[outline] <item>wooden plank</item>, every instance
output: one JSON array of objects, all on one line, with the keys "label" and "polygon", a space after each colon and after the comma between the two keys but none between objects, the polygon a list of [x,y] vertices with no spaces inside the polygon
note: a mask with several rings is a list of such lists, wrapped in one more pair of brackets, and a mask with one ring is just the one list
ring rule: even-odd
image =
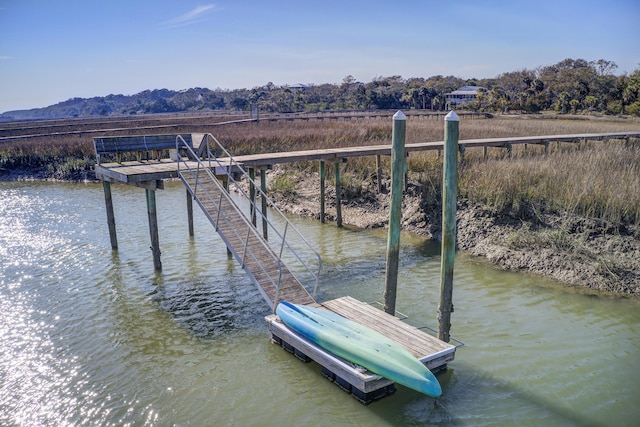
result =
[{"label": "wooden plank", "polygon": [[327,309],[370,328],[382,334],[399,343],[424,363],[436,357],[451,355],[451,361],[455,352],[455,346],[441,341],[434,337],[372,306],[347,296],[322,303],[321,307]]}]

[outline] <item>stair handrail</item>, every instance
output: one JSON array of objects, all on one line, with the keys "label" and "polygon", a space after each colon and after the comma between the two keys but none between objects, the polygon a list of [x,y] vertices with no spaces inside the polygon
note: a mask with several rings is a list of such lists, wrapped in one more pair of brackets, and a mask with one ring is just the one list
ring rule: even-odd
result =
[{"label": "stair handrail", "polygon": [[[229,195],[208,168],[204,167],[203,163],[196,160],[197,166],[194,174],[193,170],[186,161],[180,159],[178,165],[178,174],[181,175],[180,170],[180,163],[183,163],[187,171],[191,172],[195,180],[195,185],[193,191],[195,196],[195,190],[200,182],[200,172],[201,170],[218,189],[221,197],[216,208],[217,212],[215,223],[206,211],[204,211],[219,232],[219,224],[220,214],[222,214],[224,220],[230,224],[234,224],[221,209],[222,198],[224,197],[242,220],[247,228],[247,233],[245,237],[240,235],[236,227],[231,227],[231,231],[240,242],[244,241],[244,245],[241,256],[227,241],[228,237],[221,234],[222,239],[228,244],[228,248],[232,251],[244,269],[246,256],[250,255],[257,265],[268,279],[276,290],[276,297],[273,302],[273,310],[275,311],[276,304],[280,286],[280,280],[282,276],[282,264],[279,258],[274,254],[273,250],[260,239],[258,240],[271,256],[278,268],[278,277],[277,282],[272,276],[264,267],[262,263],[248,246],[248,236],[252,233],[259,237],[256,229],[251,224],[235,203],[231,199]],[[202,185],[203,190],[210,200],[214,200],[214,198],[207,189],[206,185]],[[187,145],[184,149],[191,150],[188,154],[192,155],[195,153]],[[200,201],[203,196],[198,196],[195,200]],[[253,272],[249,271],[247,272],[254,276]]]},{"label": "stair handrail", "polygon": [[[253,213],[257,214],[259,212],[262,218],[275,233],[281,242],[279,253],[281,258],[285,248],[304,268],[315,280],[311,298],[316,299],[322,265],[322,260],[320,255],[303,235],[255,182],[243,168],[211,133],[204,134],[202,143],[206,143],[206,158],[201,159],[189,145],[185,143],[180,134],[176,138],[176,147],[186,149],[191,159],[198,162],[198,170],[204,162],[209,165],[205,169],[208,175],[220,185],[211,171],[217,167],[225,171],[228,181],[234,184],[235,188],[249,203]],[[234,177],[236,172],[247,180],[260,195],[277,215],[285,224],[285,230],[284,235],[257,205]],[[317,270],[312,269],[301,257],[288,241],[285,235],[292,230],[295,235],[306,247],[317,260]],[[209,142],[215,143],[216,149],[221,151],[226,157],[218,157],[211,149]],[[273,309],[277,305],[280,286],[279,279],[276,288],[276,296]],[[251,220],[241,213],[244,218],[251,223]],[[252,227],[257,234],[257,229]]]},{"label": "stair handrail", "polygon": [[[236,188],[253,207],[253,212],[259,212],[262,217],[266,222],[276,233],[281,240],[283,246],[287,247],[289,251],[304,267],[315,279],[312,297],[316,298],[322,264],[322,259],[320,255],[311,244],[269,197],[246,171],[211,133],[205,134],[207,153],[209,164],[213,161],[220,166],[224,166],[224,160],[229,162],[227,171],[228,179],[233,182]],[[231,172],[234,168],[240,171],[242,176],[248,180],[253,186],[256,191],[267,201],[266,205],[271,207],[273,211],[277,213],[279,218],[284,221],[286,229],[291,228],[295,234],[295,237],[301,240],[317,259],[318,265],[317,272],[314,272],[298,254],[296,250],[291,246],[283,234],[275,226],[261,210],[259,210],[257,205],[233,176]],[[210,141],[214,142],[219,150],[227,156],[220,159],[211,151],[209,143]],[[282,255],[283,249],[281,247],[280,254]]]}]

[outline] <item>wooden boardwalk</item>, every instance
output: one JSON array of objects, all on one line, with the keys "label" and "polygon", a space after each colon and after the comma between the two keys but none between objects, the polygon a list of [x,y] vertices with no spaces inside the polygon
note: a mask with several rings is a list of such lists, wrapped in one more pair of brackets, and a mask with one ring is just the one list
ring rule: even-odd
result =
[{"label": "wooden boardwalk", "polygon": [[[234,157],[236,161],[246,167],[265,167],[281,163],[285,163],[320,160],[324,161],[354,157],[371,156],[390,156],[392,147],[388,145],[375,145],[371,146],[342,147],[337,148],[268,153],[238,156]],[[535,145],[544,145],[553,142],[560,142],[573,143],[583,141],[594,141],[614,139],[640,138],[640,132],[618,132],[614,133],[578,134],[514,137],[459,140],[460,149],[483,147],[498,147],[507,149],[514,145],[530,144]],[[404,145],[407,153],[413,152],[437,150],[443,149],[444,141],[413,143]]]},{"label": "wooden boardwalk", "polygon": [[[374,145],[370,146],[344,147],[338,148],[267,153],[238,156],[234,157],[235,161],[242,166],[252,168],[267,167],[275,164],[305,161],[327,160],[366,156],[391,155],[391,145]],[[168,179],[178,177],[178,163],[167,158],[159,161],[133,161],[129,162],[100,164],[95,167],[96,176],[100,179],[133,185],[140,182]],[[582,141],[617,139],[640,138],[640,132],[618,132],[611,133],[556,135],[460,140],[459,145],[466,148],[489,147],[496,147],[507,148],[512,145],[529,144],[543,145],[552,142],[563,142],[572,143]],[[439,150],[443,149],[443,141],[406,144],[405,149],[407,153],[420,151]],[[223,170],[217,170],[215,174],[223,174]],[[224,163],[224,158],[219,160]]]}]

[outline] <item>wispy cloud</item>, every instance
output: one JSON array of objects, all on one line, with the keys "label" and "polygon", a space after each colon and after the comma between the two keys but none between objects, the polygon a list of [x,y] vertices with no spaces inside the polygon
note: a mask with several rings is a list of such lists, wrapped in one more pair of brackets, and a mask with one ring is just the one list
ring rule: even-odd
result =
[{"label": "wispy cloud", "polygon": [[172,28],[186,26],[198,23],[203,21],[206,14],[215,8],[214,4],[205,5],[199,6],[188,12],[175,18],[160,23],[160,26],[164,28]]},{"label": "wispy cloud", "polygon": [[7,56],[0,55],[0,60],[6,60],[11,59],[9,58],[11,57]]}]

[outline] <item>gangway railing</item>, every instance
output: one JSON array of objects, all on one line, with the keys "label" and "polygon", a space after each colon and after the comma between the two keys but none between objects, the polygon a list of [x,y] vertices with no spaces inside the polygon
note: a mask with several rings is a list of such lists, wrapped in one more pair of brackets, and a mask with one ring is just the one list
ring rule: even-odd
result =
[{"label": "gangway railing", "polygon": [[[258,268],[262,280],[267,280],[275,289],[275,295],[272,299],[263,292],[266,299],[271,302],[274,312],[279,301],[284,271],[293,276],[308,293],[307,288],[283,262],[283,258],[296,262],[297,268],[310,275],[314,282],[313,289],[309,294],[314,301],[317,293],[322,265],[321,257],[299,230],[293,225],[249,175],[212,134],[206,134],[196,152],[179,134],[176,138],[176,149],[178,153],[186,152],[187,160],[177,155],[179,175],[189,182],[195,199],[199,202],[217,231],[224,227],[225,233],[220,233],[227,246],[234,254],[243,267],[250,261],[253,268]],[[252,198],[238,180],[245,178],[270,208],[272,219],[256,203],[257,197]],[[268,229],[269,241],[261,235],[250,216],[259,215]],[[230,195],[232,189],[250,206],[250,212],[248,217]],[[215,175],[226,175],[227,188],[217,179]],[[268,265],[277,265],[277,272],[267,267]],[[313,269],[310,265],[312,261],[318,265]],[[265,260],[260,258],[266,255],[271,259]],[[216,145],[212,151],[210,142]],[[256,250],[256,244],[263,250]],[[256,281],[257,273],[252,272]],[[240,252],[237,245],[241,242]],[[306,255],[300,255],[304,251]]]}]

